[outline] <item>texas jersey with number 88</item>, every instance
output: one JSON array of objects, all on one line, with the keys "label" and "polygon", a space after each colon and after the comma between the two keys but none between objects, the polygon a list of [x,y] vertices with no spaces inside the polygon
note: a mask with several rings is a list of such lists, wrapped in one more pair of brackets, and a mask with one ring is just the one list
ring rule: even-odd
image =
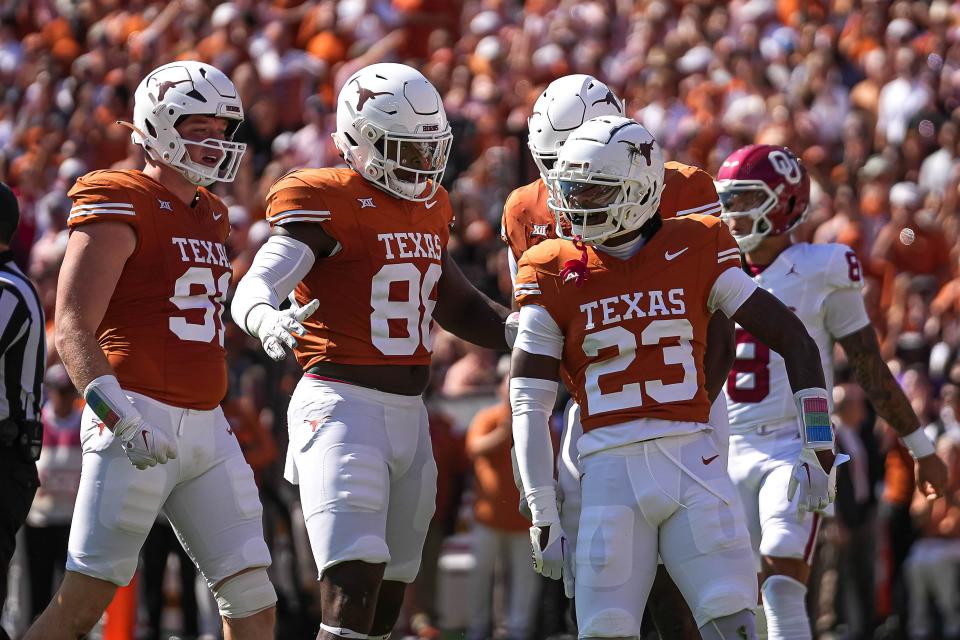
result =
[{"label": "texas jersey with number 88", "polygon": [[137,235],[137,245],[120,276],[98,331],[99,343],[123,388],[177,407],[202,410],[215,409],[226,394],[227,382],[222,314],[232,272],[224,243],[230,230],[225,205],[205,189],[199,188],[199,198],[192,208],[181,202],[160,184],[140,171],[95,171],[80,178],[68,194],[74,203],[67,222],[71,230],[102,222],[117,222],[129,225]]},{"label": "texas jersey with number 88", "polygon": [[704,385],[704,357],[707,325],[717,303],[711,297],[721,273],[740,264],[736,242],[718,218],[692,215],[667,221],[636,255],[624,261],[587,248],[588,277],[582,287],[559,275],[565,264],[581,255],[571,242],[551,239],[528,250],[520,261],[514,295],[520,305],[540,305],[548,311],[563,335],[562,364],[573,380],[573,396],[580,406],[584,432],[641,419],[656,419],[665,432],[645,433],[639,440],[678,434],[676,430],[691,432],[709,420],[710,404]]},{"label": "texas jersey with number 88", "polygon": [[302,323],[309,333],[299,339],[295,353],[304,370],[322,361],[352,365],[429,365],[432,349],[431,336],[437,284],[441,274],[440,258],[446,246],[453,215],[446,192],[441,187],[433,199],[422,203],[404,200],[387,195],[352,169],[307,169],[289,172],[272,187],[268,195],[268,221],[275,227],[297,222],[323,224],[323,231],[340,244],[332,255],[317,261],[295,291],[296,301],[302,305],[315,298],[321,301],[320,309]]}]

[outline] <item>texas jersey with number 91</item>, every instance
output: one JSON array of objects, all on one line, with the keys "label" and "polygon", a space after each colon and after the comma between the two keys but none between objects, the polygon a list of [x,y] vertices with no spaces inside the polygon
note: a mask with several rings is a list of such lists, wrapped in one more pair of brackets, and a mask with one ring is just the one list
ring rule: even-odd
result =
[{"label": "texas jersey with number 91", "polygon": [[739,252],[732,236],[718,218],[694,215],[664,221],[662,227],[635,256],[622,261],[588,247],[588,274],[581,287],[560,274],[565,264],[581,255],[571,242],[550,239],[526,251],[520,261],[514,295],[520,306],[537,305],[546,309],[563,335],[562,366],[573,382],[572,394],[580,406],[584,431],[645,418],[688,423],[707,423],[711,405],[704,386],[704,357],[707,326],[712,312],[710,296],[718,277],[729,268],[739,268]]},{"label": "texas jersey with number 91", "polygon": [[[863,285],[860,265],[854,252],[843,244],[816,244],[800,243],[788,247],[764,270],[754,278],[757,285],[769,291],[798,316],[818,346],[828,389],[832,387],[832,355],[833,341],[861,329],[869,323],[860,294]],[[783,358],[758,341],[739,326],[736,330],[736,357],[725,386],[731,431],[742,432],[763,424],[771,424],[793,418],[797,413]]]},{"label": "texas jersey with number 91", "polygon": [[67,221],[71,231],[102,222],[125,223],[133,229],[137,240],[135,250],[125,264],[98,331],[99,343],[123,388],[178,407],[203,410],[216,408],[226,393],[227,383],[222,312],[232,272],[224,243],[230,230],[225,204],[201,187],[194,207],[180,201],[162,185],[140,171],[95,171],[80,178],[68,194],[74,203]]},{"label": "texas jersey with number 91", "polygon": [[441,256],[448,241],[452,212],[445,189],[439,188],[434,199],[422,203],[402,200],[385,193],[351,169],[302,169],[287,174],[274,184],[268,195],[268,221],[277,227],[301,222],[321,224],[324,232],[339,243],[332,256],[318,259],[294,293],[300,305],[315,298],[320,300],[320,309],[303,323],[309,333],[299,339],[296,355],[304,370],[320,362],[360,365],[429,365],[432,350],[431,333],[438,283],[441,273]]}]

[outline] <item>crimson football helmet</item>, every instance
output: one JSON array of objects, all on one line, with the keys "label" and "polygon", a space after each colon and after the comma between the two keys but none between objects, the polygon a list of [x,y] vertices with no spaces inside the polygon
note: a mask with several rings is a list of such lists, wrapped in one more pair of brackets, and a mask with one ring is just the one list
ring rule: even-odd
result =
[{"label": "crimson football helmet", "polygon": [[765,237],[786,234],[803,220],[809,203],[810,181],[808,174],[798,157],[786,147],[770,145],[750,145],[733,152],[723,163],[717,175],[716,186],[722,208],[721,219],[726,221],[746,217],[752,218],[753,223],[749,233],[745,235],[733,234],[742,252],[748,252],[756,248]]}]

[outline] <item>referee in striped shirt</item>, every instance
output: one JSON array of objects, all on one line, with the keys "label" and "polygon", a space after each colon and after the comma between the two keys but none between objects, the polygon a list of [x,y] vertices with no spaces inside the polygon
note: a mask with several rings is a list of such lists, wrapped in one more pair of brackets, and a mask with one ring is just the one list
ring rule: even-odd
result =
[{"label": "referee in striped shirt", "polygon": [[[15,545],[15,535],[24,522],[39,484],[36,464],[42,440],[40,416],[43,377],[46,359],[45,323],[41,304],[35,288],[14,262],[10,244],[19,222],[19,207],[15,196],[6,184],[0,183],[0,610],[6,597],[7,573]],[[9,640],[6,633],[0,626],[0,640]]]}]

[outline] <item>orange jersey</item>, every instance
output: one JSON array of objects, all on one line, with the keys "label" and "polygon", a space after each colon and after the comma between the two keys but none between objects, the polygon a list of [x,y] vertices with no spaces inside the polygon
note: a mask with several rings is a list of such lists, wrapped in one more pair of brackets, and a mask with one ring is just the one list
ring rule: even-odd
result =
[{"label": "orange jersey", "polygon": [[570,375],[572,395],[581,407],[584,431],[644,418],[703,423],[708,421],[710,403],[705,389],[704,358],[708,322],[711,315],[707,300],[718,276],[729,268],[739,268],[739,253],[736,242],[719,218],[693,214],[664,221],[662,227],[635,256],[623,261],[588,248],[588,276],[581,286],[560,275],[566,261],[580,259],[580,253],[570,241],[554,240],[544,242],[526,252],[520,261],[514,296],[520,305],[540,305],[548,311],[564,336],[562,367]]},{"label": "orange jersey", "polygon": [[268,195],[268,221],[273,225],[303,222],[322,224],[324,232],[340,243],[333,256],[318,259],[294,293],[299,304],[305,304],[315,298],[321,301],[320,308],[303,323],[309,334],[299,339],[296,355],[304,370],[322,361],[356,365],[426,365],[430,364],[432,315],[436,300],[436,286],[441,274],[441,256],[447,244],[453,214],[446,191],[441,188],[430,202],[412,202],[390,196],[349,168],[293,170],[274,184]]},{"label": "orange jersey", "polygon": [[138,170],[115,171],[94,171],[80,178],[68,194],[74,204],[67,221],[70,230],[104,221],[126,223],[136,232],[137,246],[125,264],[98,331],[99,342],[122,387],[177,407],[204,410],[216,408],[226,393],[227,381],[222,314],[232,272],[224,244],[230,229],[225,204],[202,187],[195,208],[180,201],[162,185]]},{"label": "orange jersey", "polygon": [[[545,240],[557,237],[555,230],[556,219],[552,210],[547,206],[548,190],[542,179],[537,180],[513,191],[505,202],[502,220],[502,238],[509,246],[514,258],[518,260],[526,250]],[[662,218],[666,219],[689,214],[714,215],[720,213],[720,204],[712,177],[702,169],[672,161],[665,163],[665,187],[663,191],[659,210]]]}]

